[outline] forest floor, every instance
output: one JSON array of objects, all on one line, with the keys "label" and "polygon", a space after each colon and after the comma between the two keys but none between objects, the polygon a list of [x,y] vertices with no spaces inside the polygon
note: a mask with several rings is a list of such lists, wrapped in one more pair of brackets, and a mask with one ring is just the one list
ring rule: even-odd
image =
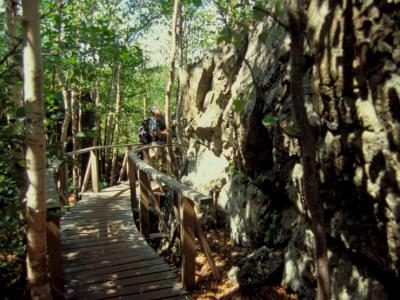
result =
[{"label": "forest floor", "polygon": [[[225,300],[229,299],[240,300],[266,299],[277,300],[293,300],[298,299],[296,295],[289,292],[281,286],[268,284],[252,288],[251,294],[243,292],[238,285],[231,282],[228,278],[228,273],[231,268],[237,264],[239,260],[249,254],[252,251],[233,245],[232,241],[226,235],[224,230],[209,230],[206,237],[212,252],[213,257],[222,277],[222,282],[216,282],[213,276],[212,271],[208,263],[205,255],[200,246],[196,249],[196,288],[191,294],[194,300]],[[172,255],[163,256],[173,268],[175,272],[180,273],[180,268],[175,267],[176,258]]]}]

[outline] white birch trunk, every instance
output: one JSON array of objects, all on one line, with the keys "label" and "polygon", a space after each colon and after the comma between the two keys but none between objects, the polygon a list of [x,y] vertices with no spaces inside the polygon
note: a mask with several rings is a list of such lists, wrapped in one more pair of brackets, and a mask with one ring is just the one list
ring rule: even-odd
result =
[{"label": "white birch trunk", "polygon": [[[118,64],[116,72],[116,81],[115,106],[116,112],[115,110],[114,133],[114,143],[117,144],[119,139],[119,125],[120,119],[121,103],[120,82],[121,64]],[[116,165],[117,157],[118,153],[117,148],[113,148],[112,162],[111,167],[111,171],[110,186],[114,185],[114,178],[116,175]]]},{"label": "white birch trunk", "polygon": [[32,299],[51,299],[50,288],[48,281],[47,274],[46,256],[47,252],[47,225],[46,218],[47,214],[46,165],[45,147],[44,108],[42,91],[43,87],[40,30],[39,0],[23,0],[23,7],[24,27],[25,41],[23,58],[24,84],[24,95],[26,115],[26,152],[27,174],[29,184],[27,192],[27,208],[26,212],[27,220],[27,278],[31,296]]}]

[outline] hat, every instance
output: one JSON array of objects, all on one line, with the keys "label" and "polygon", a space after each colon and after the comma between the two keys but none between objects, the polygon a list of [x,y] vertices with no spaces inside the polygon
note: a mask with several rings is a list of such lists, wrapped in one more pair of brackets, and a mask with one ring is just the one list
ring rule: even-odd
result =
[{"label": "hat", "polygon": [[156,105],[153,105],[151,108],[151,112],[153,112],[157,110],[158,109],[160,108]]}]

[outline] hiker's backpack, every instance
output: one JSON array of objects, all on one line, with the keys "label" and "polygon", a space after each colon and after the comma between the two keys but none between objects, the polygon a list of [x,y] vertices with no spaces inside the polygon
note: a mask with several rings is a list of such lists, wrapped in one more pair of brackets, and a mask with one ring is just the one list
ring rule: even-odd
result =
[{"label": "hiker's backpack", "polygon": [[140,143],[144,144],[148,144],[152,142],[153,139],[152,136],[149,131],[149,124],[150,118],[147,118],[142,122],[138,128],[138,135]]}]

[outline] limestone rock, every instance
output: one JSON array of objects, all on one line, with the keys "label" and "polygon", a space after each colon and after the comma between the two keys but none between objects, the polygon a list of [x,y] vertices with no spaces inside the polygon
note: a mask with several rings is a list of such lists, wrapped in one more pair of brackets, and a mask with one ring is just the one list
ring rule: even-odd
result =
[{"label": "limestone rock", "polygon": [[283,260],[283,256],[281,251],[274,251],[264,246],[258,249],[251,254],[245,258],[239,261],[238,266],[233,267],[228,274],[229,280],[234,283],[237,282],[242,289],[247,289],[264,283],[271,279],[271,276],[275,275],[276,273],[282,265]]}]

